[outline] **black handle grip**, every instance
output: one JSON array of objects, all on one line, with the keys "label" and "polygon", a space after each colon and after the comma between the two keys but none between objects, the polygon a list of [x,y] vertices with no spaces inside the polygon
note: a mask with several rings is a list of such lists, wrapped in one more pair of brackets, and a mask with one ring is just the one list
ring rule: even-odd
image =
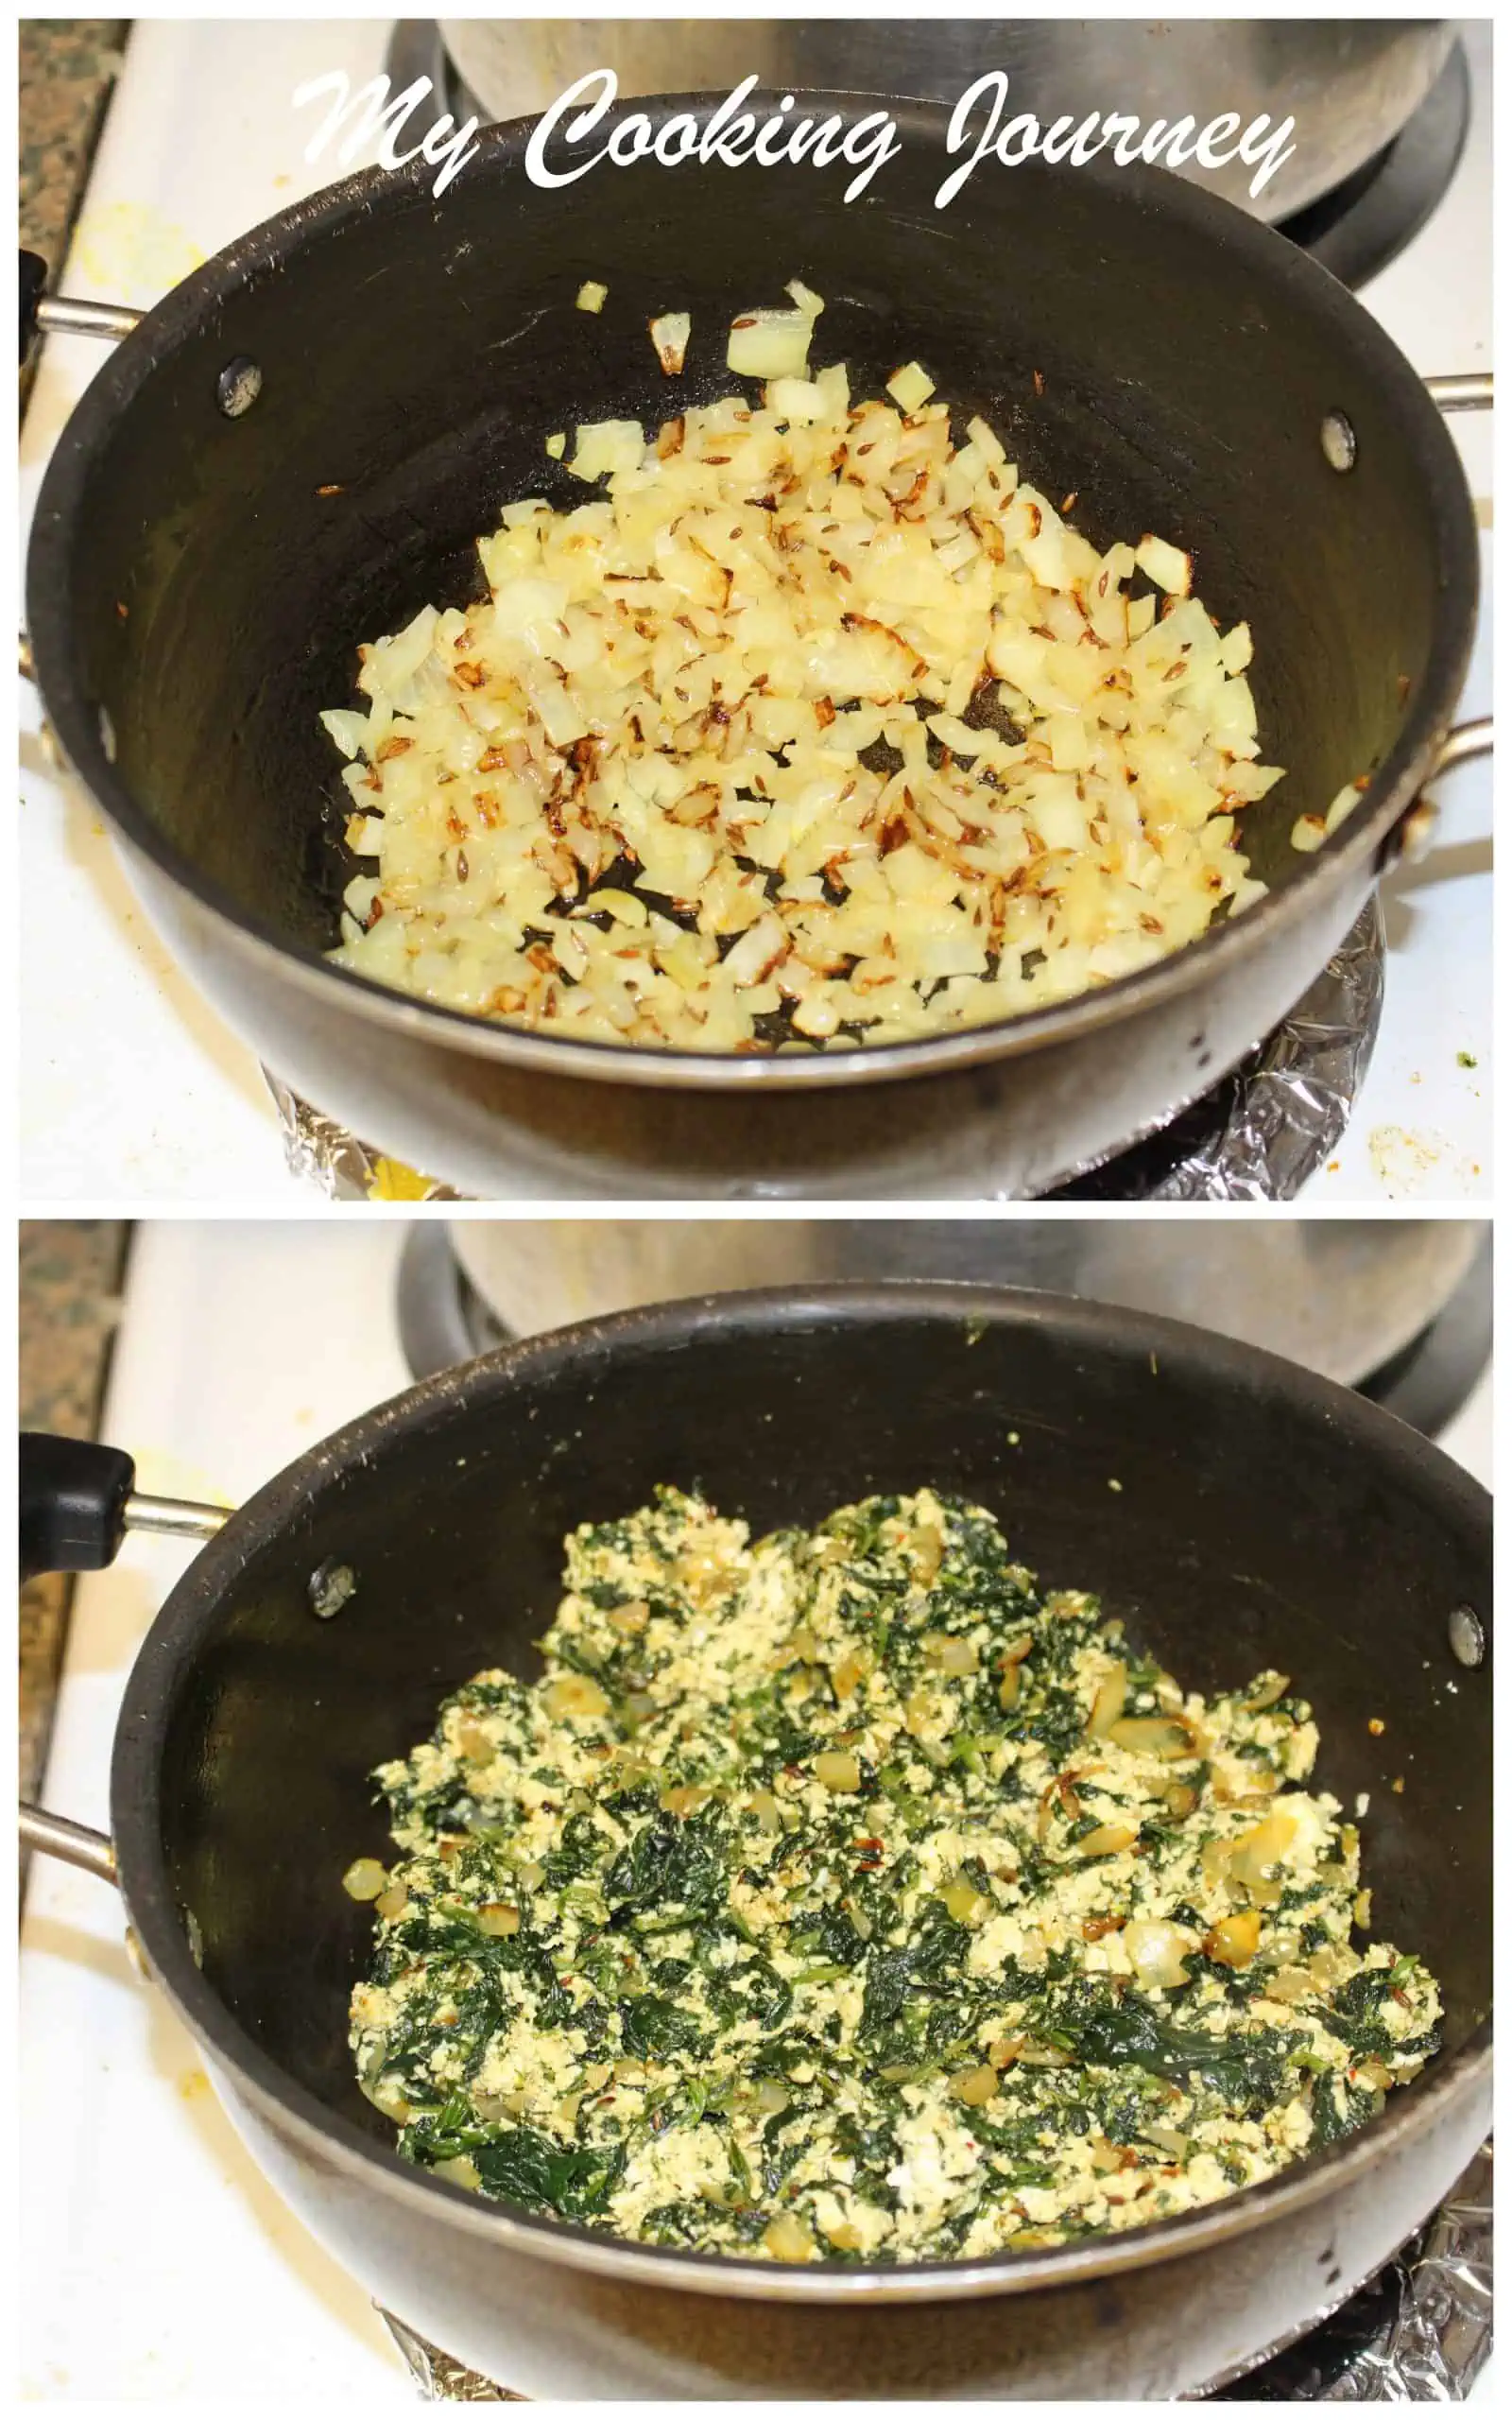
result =
[{"label": "black handle grip", "polygon": [[99,1570],[115,1559],[124,1535],[126,1505],[135,1487],[135,1467],[130,1456],[107,1445],[38,1432],[24,1432],[20,1439],[19,1493],[20,1566],[23,1582],[43,1572]]},{"label": "black handle grip", "polygon": [[46,287],[47,265],[41,255],[21,248],[19,254],[19,276],[18,280],[20,366],[25,367],[38,334],[38,309]]}]

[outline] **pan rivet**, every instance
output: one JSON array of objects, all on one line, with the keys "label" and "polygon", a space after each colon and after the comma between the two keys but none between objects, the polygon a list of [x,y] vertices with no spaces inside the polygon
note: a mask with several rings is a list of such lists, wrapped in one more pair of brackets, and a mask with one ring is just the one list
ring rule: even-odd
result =
[{"label": "pan rivet", "polygon": [[329,1619],[338,1613],[354,1593],[357,1582],[352,1568],[342,1563],[326,1562],[312,1574],[308,1583],[310,1607],[318,1619]]},{"label": "pan rivet", "polygon": [[1448,1620],[1448,1637],[1452,1651],[1462,1666],[1471,1668],[1479,1667],[1484,1661],[1486,1650],[1485,1634],[1479,1618],[1469,1606],[1461,1603],[1452,1610]]},{"label": "pan rivet", "polygon": [[216,399],[220,409],[228,417],[234,419],[246,413],[257,399],[262,389],[263,374],[258,365],[247,357],[239,356],[226,365],[216,380]]},{"label": "pan rivet", "polygon": [[1321,425],[1320,435],[1323,453],[1331,468],[1341,474],[1350,472],[1356,464],[1357,444],[1353,426],[1341,411],[1332,410],[1325,417]]}]

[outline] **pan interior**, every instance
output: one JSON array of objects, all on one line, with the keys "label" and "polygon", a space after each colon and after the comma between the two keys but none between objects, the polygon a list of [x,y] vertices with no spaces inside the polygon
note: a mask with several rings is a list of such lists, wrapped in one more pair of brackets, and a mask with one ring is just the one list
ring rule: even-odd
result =
[{"label": "pan interior", "polygon": [[[478,591],[474,541],[507,501],[537,493],[571,507],[586,490],[543,452],[546,436],[607,415],[660,419],[732,389],[722,363],[728,321],[799,274],[828,300],[813,358],[848,360],[858,398],[917,354],[962,414],[984,413],[1029,477],[1057,498],[1075,490],[1075,519],[1098,544],[1152,530],[1191,548],[1198,592],[1222,621],[1250,620],[1263,752],[1289,776],[1244,823],[1256,870],[1274,887],[1303,873],[1289,829],[1385,757],[1425,674],[1445,573],[1435,534],[1431,467],[1362,314],[1278,240],[1162,174],[985,164],[947,210],[936,208],[946,112],[899,104],[903,151],[848,206],[845,169],[605,166],[561,192],[526,182],[518,135],[496,132],[438,203],[412,175],[379,179],[361,208],[308,206],[267,260],[253,240],[249,275],[212,265],[205,308],[181,295],[163,314],[146,372],[119,364],[120,398],[86,467],[66,578],[85,708],[107,711],[118,770],[146,831],[249,921],[307,955],[332,943],[349,860],[340,836],[347,800],[317,713],[350,698],[359,642],[398,627],[424,602],[462,603]],[[686,377],[663,379],[645,331],[652,315],[687,308],[695,325]],[[216,403],[220,372],[241,359],[263,373],[257,401],[233,420]],[[1342,476],[1326,463],[1319,430],[1336,409],[1355,430],[1356,467]],[[574,308],[586,278],[610,288],[600,317]]]},{"label": "pan interior", "polygon": [[[1490,2009],[1490,1681],[1453,1660],[1446,1622],[1456,1604],[1488,1612],[1485,1522],[1448,1466],[1399,1425],[1306,1380],[1284,1365],[1161,1324],[1063,1310],[975,1322],[966,1309],[801,1310],[754,1296],[711,1319],[636,1314],[607,1351],[596,1329],[431,1392],[428,1412],[370,1425],[358,1448],[275,1485],[238,1525],[249,1548],[223,1583],[191,1575],[170,1606],[136,1685],[144,1717],[116,1768],[116,1830],[165,1869],[164,1937],[193,1912],[205,1980],[248,2035],[317,2100],[387,2144],[392,2131],[356,2091],[346,2045],[348,1994],[368,1959],[371,1919],[339,1887],[348,1862],[388,1847],[370,1768],[429,1735],[441,1695],[490,1665],[527,1674],[558,1594],[562,1532],[638,1506],[660,1479],[697,1486],[757,1530],[815,1519],[866,1492],[932,1485],[983,1501],[1045,1582],[1091,1587],[1191,1687],[1233,1685],[1274,1664],[1313,1702],[1324,1739],[1317,1778],[1349,1806],[1369,1792],[1364,1853],[1376,1934],[1422,1954],[1443,1982],[1449,2046],[1463,2043]],[[335,1618],[312,1614],[310,1577],[345,1564],[357,1584]]]}]

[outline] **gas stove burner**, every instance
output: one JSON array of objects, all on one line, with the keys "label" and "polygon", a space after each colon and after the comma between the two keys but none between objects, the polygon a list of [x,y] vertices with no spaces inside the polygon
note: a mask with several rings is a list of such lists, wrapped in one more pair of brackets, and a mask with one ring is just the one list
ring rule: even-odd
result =
[{"label": "gas stove burner", "polygon": [[[1489,1358],[1492,1338],[1492,1247],[1489,1229],[1474,1259],[1442,1310],[1412,1342],[1359,1383],[1359,1392],[1430,1437],[1441,1432],[1468,1400]],[[413,1378],[421,1379],[512,1342],[515,1337],[472,1285],[454,1253],[446,1224],[428,1219],[412,1225],[400,1260],[396,1308],[402,1348]]]},{"label": "gas stove burner", "polygon": [[[1469,126],[1470,100],[1469,71],[1462,43],[1455,43],[1433,89],[1391,143],[1329,194],[1280,224],[1280,230],[1349,287],[1358,287],[1385,268],[1424,226],[1447,190],[1460,160]],[[439,112],[444,108],[457,125],[472,115],[487,123],[489,114],[473,97],[450,60],[438,20],[399,20],[386,61],[396,91],[421,76],[430,78]]]},{"label": "gas stove burner", "polygon": [[1463,1280],[1435,1320],[1412,1342],[1360,1383],[1359,1392],[1429,1438],[1440,1433],[1463,1407],[1489,1360],[1493,1335],[1492,1238],[1489,1225],[1478,1251]]},{"label": "gas stove burner", "polygon": [[516,1340],[469,1281],[455,1255],[446,1225],[438,1220],[416,1221],[410,1228],[400,1258],[396,1308],[401,1346],[412,1377],[418,1381],[497,1349]]},{"label": "gas stove burner", "polygon": [[1281,224],[1281,231],[1345,284],[1357,288],[1395,259],[1425,224],[1445,194],[1459,164],[1469,127],[1470,101],[1469,72],[1463,46],[1456,42],[1435,86],[1392,143],[1328,195]]}]

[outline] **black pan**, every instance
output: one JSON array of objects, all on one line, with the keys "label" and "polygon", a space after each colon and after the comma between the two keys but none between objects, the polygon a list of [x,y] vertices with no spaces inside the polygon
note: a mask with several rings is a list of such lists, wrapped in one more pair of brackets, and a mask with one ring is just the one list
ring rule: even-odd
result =
[{"label": "black pan", "polygon": [[[526,181],[527,123],[497,128],[438,202],[425,166],[356,176],[267,223],[198,270],[146,317],[97,376],[53,453],[30,544],[27,608],[45,709],[69,759],[123,838],[155,915],[196,977],[278,1072],[373,1141],[474,1191],[1033,1193],[1144,1132],[1207,1087],[1295,1003],[1355,917],[1445,743],[1475,626],[1478,538],[1458,454],[1414,370],[1347,290],[1274,232],[1161,170],[986,165],[942,212],[947,110],[897,102],[901,154],[848,206],[843,167],[608,166],[552,193]],[[859,395],[917,354],[962,414],[985,413],[1032,480],[1077,495],[1076,519],[1098,544],[1156,529],[1191,549],[1198,593],[1222,621],[1250,620],[1263,751],[1289,777],[1244,820],[1248,850],[1272,896],[1174,959],[1080,998],[986,1030],[865,1050],[712,1058],[559,1040],[402,999],[325,962],[346,878],[345,794],[317,713],[350,695],[358,642],[479,589],[473,542],[510,497],[580,503],[583,487],[542,451],[548,434],[610,413],[650,422],[731,389],[723,349],[730,319],[799,274],[827,298],[815,359],[847,359]],[[1292,823],[1366,774],[1369,797],[1316,856],[1291,850]],[[663,379],[645,325],[668,306],[694,314],[687,375]],[[654,121],[713,105],[699,95],[642,104]],[[876,111],[875,99],[805,95],[849,120]],[[609,285],[601,317],[574,308],[585,277]]]},{"label": "black pan", "polygon": [[[1371,2273],[1449,2188],[1488,2123],[1491,1868],[1488,1498],[1429,1443],[1365,1401],[1270,1357],[1161,1320],[1052,1297],[952,1287],[887,1286],[718,1297],[622,1315],[536,1340],[431,1380],[317,1447],[260,1493],[198,1557],[150,1631],[126,1690],[111,1782],[114,1850],[128,1911],[156,1978],[203,2047],[226,2106],[276,2186],[368,2288],[434,2342],[531,2395],[1173,2395],[1215,2381],[1298,2332]],[[528,1672],[558,1591],[560,1537],[571,1525],[639,1504],[659,1479],[695,1483],[760,1528],[814,1518],[865,1491],[934,1484],[982,1499],[1047,1582],[1089,1586],[1192,1685],[1207,1689],[1274,1663],[1314,1701],[1325,1740],[1319,1780],[1345,1800],[1371,1793],[1366,1847],[1378,1931],[1423,1953],[1444,1983],[1446,2048],[1364,2132],[1253,2191],[1136,2233],[1040,2252],[910,2269],[796,2270],[637,2246],[485,2203],[397,2159],[389,2129],[357,2091],[345,2045],[347,1996],[367,1957],[370,1921],[339,1889],[346,1863],[387,1847],[369,1772],[428,1732],[440,1696],[490,1663]],[[334,1619],[312,1611],[311,1577],[347,1564],[357,1585]],[[108,1552],[119,1524],[91,1547],[75,1522],[71,1559]]]}]

